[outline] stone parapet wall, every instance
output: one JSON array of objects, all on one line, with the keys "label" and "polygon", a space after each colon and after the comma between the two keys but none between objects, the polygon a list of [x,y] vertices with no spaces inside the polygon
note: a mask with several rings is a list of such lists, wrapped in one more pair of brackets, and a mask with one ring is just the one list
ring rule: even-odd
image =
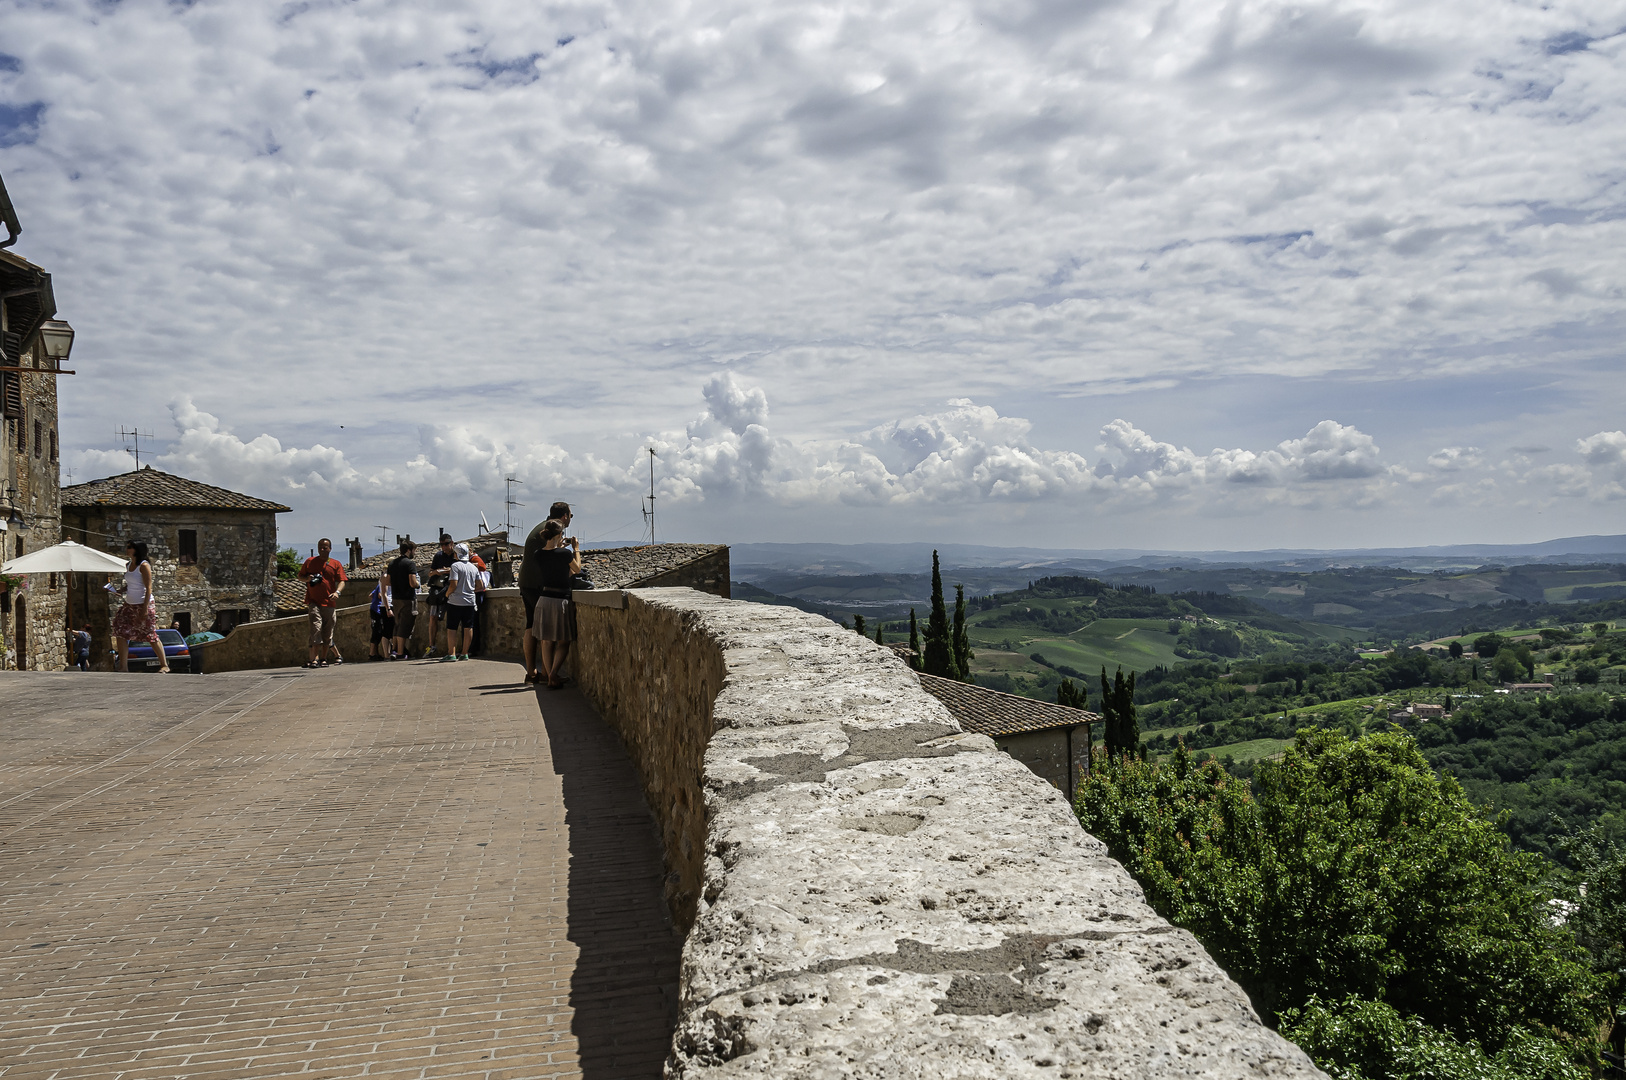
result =
[{"label": "stone parapet wall", "polygon": [[1261,1025],[1243,994],[1191,936],[1155,915],[1135,882],[1078,823],[1057,791],[981,736],[967,734],[892,653],[824,619],[792,609],[735,602],[681,588],[629,591],[624,608],[602,596],[580,608],[579,684],[629,746],[667,845],[668,895],[685,942],[679,1022],[667,1068],[669,1077],[1320,1077],[1303,1052]]},{"label": "stone parapet wall", "polygon": [[[192,646],[191,650],[203,673],[216,673],[303,665],[308,655],[309,619],[304,614],[239,625],[223,640]],[[484,657],[518,660],[522,653],[524,617],[518,588],[490,589],[486,595]],[[335,644],[347,661],[366,659],[371,641],[370,587],[353,593],[349,587],[340,596],[341,605],[336,616]],[[421,656],[429,650],[430,617],[421,596],[410,647],[412,656]],[[437,651],[444,643],[444,634],[434,647]],[[621,593],[613,593],[618,603]]]}]

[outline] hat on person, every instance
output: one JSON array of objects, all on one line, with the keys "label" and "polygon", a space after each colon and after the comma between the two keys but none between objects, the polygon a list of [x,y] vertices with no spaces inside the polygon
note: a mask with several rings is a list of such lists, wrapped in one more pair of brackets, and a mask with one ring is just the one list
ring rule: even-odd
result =
[{"label": "hat on person", "polygon": [[457,543],[454,548],[454,555],[459,560],[467,560],[471,551],[466,543]]}]

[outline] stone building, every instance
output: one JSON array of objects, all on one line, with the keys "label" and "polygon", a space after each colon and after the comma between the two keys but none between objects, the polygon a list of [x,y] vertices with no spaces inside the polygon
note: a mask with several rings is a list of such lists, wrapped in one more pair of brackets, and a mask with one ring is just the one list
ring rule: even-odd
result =
[{"label": "stone building", "polygon": [[[72,329],[52,318],[56,312],[50,274],[8,250],[0,250],[0,415],[4,419],[0,451],[0,550],[5,561],[59,542],[59,459],[57,377],[72,341]],[[0,594],[0,650],[6,668],[60,670],[66,666],[65,582],[56,575],[31,575],[16,582],[15,588]],[[10,235],[0,249],[14,242],[20,230],[14,210],[0,182],[0,215]]]},{"label": "stone building", "polygon": [[[62,537],[123,556],[127,542],[140,539],[148,544],[160,626],[179,618],[185,633],[210,630],[224,634],[237,624],[276,617],[276,515],[291,510],[285,506],[146,467],[134,471],[62,489]],[[69,593],[69,618],[75,626],[90,624],[93,638],[92,661],[103,660],[110,646],[111,602],[99,579],[77,574]]]},{"label": "stone building", "polygon": [[999,749],[1006,752],[1072,799],[1079,775],[1089,769],[1089,748],[1094,736],[1094,725],[1103,719],[1099,714],[1053,704],[925,674],[918,674],[922,688],[943,703],[967,730],[991,737]]}]

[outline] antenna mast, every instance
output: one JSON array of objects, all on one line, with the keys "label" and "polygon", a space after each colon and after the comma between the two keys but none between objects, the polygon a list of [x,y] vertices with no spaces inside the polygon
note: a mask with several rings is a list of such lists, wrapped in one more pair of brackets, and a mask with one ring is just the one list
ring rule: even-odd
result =
[{"label": "antenna mast", "polygon": [[134,457],[136,471],[141,468],[140,459],[141,453],[140,446],[140,439],[145,438],[151,440],[153,437],[151,433],[141,431],[137,428],[133,429],[127,429],[121,426],[116,433],[126,444],[125,451]]},{"label": "antenna mast", "polygon": [[387,547],[388,527],[384,525],[374,525],[379,530],[378,541],[381,546],[381,554],[387,551]]},{"label": "antenna mast", "polygon": [[516,523],[513,521],[511,512],[513,508],[526,505],[514,500],[512,496],[512,487],[516,484],[523,486],[523,482],[511,476],[505,478],[505,504],[504,527],[505,534],[511,537]]},{"label": "antenna mast", "polygon": [[655,534],[655,504],[656,500],[654,470],[656,455],[655,449],[651,447],[646,450],[649,455],[650,477],[650,490],[647,499],[647,508],[643,508],[642,512],[649,530],[649,541],[652,546],[656,543]]}]

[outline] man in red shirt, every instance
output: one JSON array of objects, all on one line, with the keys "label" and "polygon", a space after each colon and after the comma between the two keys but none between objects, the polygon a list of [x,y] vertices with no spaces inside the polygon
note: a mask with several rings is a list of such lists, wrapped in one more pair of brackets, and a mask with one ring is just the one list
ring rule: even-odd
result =
[{"label": "man in red shirt", "polygon": [[305,561],[297,578],[306,583],[306,604],[311,627],[309,643],[309,659],[305,668],[327,667],[327,652],[334,652],[336,662],[343,662],[333,644],[336,621],[336,601],[348,578],[342,564],[329,557],[333,546],[330,539],[324,537],[318,544],[317,555]]}]

